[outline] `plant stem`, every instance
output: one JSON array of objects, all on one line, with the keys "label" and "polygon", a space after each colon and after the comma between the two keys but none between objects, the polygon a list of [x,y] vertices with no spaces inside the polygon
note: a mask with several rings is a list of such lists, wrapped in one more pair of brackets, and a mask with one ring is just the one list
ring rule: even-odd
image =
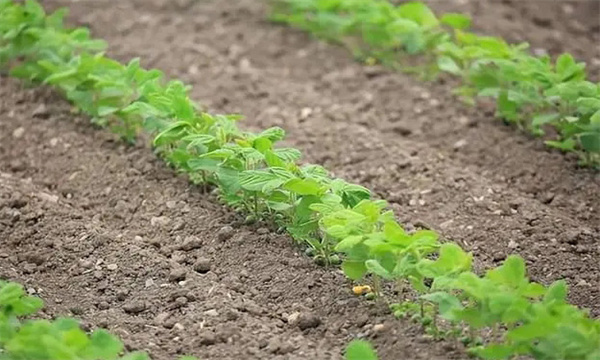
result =
[{"label": "plant stem", "polygon": [[259,217],[259,207],[258,194],[257,191],[254,195],[254,208],[256,219],[257,221]]},{"label": "plant stem", "polygon": [[377,300],[379,301],[381,296],[381,283],[380,279],[378,275],[373,274],[373,285]]}]

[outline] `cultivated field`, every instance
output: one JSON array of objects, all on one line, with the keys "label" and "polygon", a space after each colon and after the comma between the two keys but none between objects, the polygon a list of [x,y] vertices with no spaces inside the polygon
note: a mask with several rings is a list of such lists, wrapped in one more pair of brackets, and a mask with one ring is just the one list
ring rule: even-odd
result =
[{"label": "cultivated field", "polygon": [[[600,197],[600,129],[580,131],[572,151],[562,152],[543,142],[564,133],[564,118],[552,120],[544,136],[533,136],[527,119],[506,124],[496,116],[495,100],[484,99],[473,106],[463,103],[454,92],[459,79],[444,73],[430,80],[396,70],[372,54],[354,59],[344,40],[337,44],[309,35],[310,25],[271,22],[267,0],[155,0],[83,1],[40,1],[49,12],[65,5],[71,10],[65,22],[71,27],[88,27],[93,37],[108,42],[107,57],[125,64],[137,57],[143,69],[159,69],[170,79],[194,86],[188,95],[209,114],[243,114],[242,121],[194,119],[176,127],[159,119],[182,120],[187,110],[161,110],[150,86],[127,93],[132,103],[141,93],[156,111],[131,128],[107,120],[109,128],[138,141],[131,145],[106,129],[90,124],[89,112],[71,92],[71,104],[65,98],[69,84],[57,76],[45,87],[8,76],[7,68],[36,52],[13,59],[0,57],[0,279],[21,283],[29,294],[44,300],[40,318],[67,316],[80,319],[83,331],[104,328],[121,338],[127,351],[145,350],[155,359],[173,359],[186,354],[202,359],[341,359],[348,342],[359,337],[370,341],[381,359],[467,359],[470,345],[499,341],[500,333],[530,320],[488,322],[476,335],[461,324],[457,329],[443,309],[451,300],[432,298],[418,310],[419,295],[435,293],[428,262],[406,271],[406,278],[392,272],[379,248],[350,264],[357,254],[345,239],[354,236],[369,238],[402,224],[406,236],[425,241],[416,262],[444,259],[442,248],[456,256],[447,267],[435,268],[445,280],[470,270],[481,275],[515,253],[523,259],[531,281],[547,286],[563,278],[569,288],[568,303],[590,311],[587,344],[598,349],[581,355],[552,349],[553,358],[526,352],[537,359],[599,360],[600,352]],[[586,63],[587,79],[595,85],[600,78],[600,4],[596,1],[425,1],[435,13],[456,12],[471,15],[475,32],[501,37],[512,43],[528,41],[534,54],[548,53],[555,58],[565,52]],[[386,304],[403,301],[405,292],[417,308],[404,304],[405,318],[398,319]],[[223,163],[235,170],[240,158],[245,162],[234,191]],[[214,162],[193,162],[199,150],[235,152],[208,157]],[[3,342],[0,325],[0,359],[48,359],[41,357],[13,357]],[[380,297],[354,295],[353,286],[368,284]],[[346,277],[356,262],[366,263],[367,276]],[[385,199],[397,220],[387,218],[375,199]],[[566,107],[594,125],[575,100]],[[313,205],[333,204],[355,215],[344,215]],[[295,164],[319,164],[331,172],[327,175]],[[122,103],[98,118],[121,117]],[[456,295],[463,307],[477,302],[472,295]],[[356,213],[374,221],[353,227]],[[273,127],[285,128],[286,138],[273,148],[281,136]],[[154,131],[138,133],[151,119]],[[524,298],[540,299],[547,289]],[[469,292],[457,285],[447,293]],[[430,327],[427,312],[439,321]],[[7,311],[0,290],[0,310]],[[595,95],[600,112],[600,85]],[[0,50],[11,41],[0,39]],[[0,35],[8,33],[0,22]]]}]

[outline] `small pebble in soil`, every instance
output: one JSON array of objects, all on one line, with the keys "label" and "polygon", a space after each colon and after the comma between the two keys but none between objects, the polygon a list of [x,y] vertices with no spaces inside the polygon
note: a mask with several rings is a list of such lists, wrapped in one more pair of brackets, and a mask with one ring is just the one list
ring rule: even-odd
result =
[{"label": "small pebble in soil", "polygon": [[266,350],[273,354],[285,355],[286,354],[293,351],[294,350],[294,346],[290,343],[286,341],[282,341],[281,339],[277,338],[273,338],[271,339],[270,339],[267,345]]},{"label": "small pebble in soil", "polygon": [[21,138],[25,133],[25,129],[22,127],[18,127],[20,128],[15,129],[12,134],[14,138]]},{"label": "small pebble in soil", "polygon": [[36,108],[32,113],[33,117],[39,118],[43,118],[44,119],[49,117],[50,115],[50,113],[47,108],[46,105],[42,104]]},{"label": "small pebble in soil", "polygon": [[204,314],[208,316],[215,317],[217,317],[219,314],[217,310],[215,309],[211,309],[204,312]]},{"label": "small pebble in soil", "polygon": [[256,230],[257,234],[262,235],[268,234],[269,233],[269,229],[262,227]]},{"label": "small pebble in soil", "polygon": [[173,304],[173,308],[181,308],[188,304],[188,299],[185,297],[179,297],[177,298],[176,298],[174,303]]},{"label": "small pebble in soil", "polygon": [[385,329],[385,325],[383,324],[375,324],[373,327],[373,331],[376,333],[380,333],[384,331]]},{"label": "small pebble in soil", "polygon": [[146,304],[144,302],[140,301],[133,301],[135,302],[128,303],[124,305],[123,304],[123,309],[126,313],[131,314],[137,314],[142,312],[147,309],[146,308]]},{"label": "small pebble in soil", "polygon": [[176,282],[181,281],[186,279],[187,273],[185,269],[183,268],[175,268],[170,271],[169,276],[169,280],[172,282]]},{"label": "small pebble in soil", "polygon": [[456,151],[464,147],[467,143],[468,142],[464,139],[461,139],[454,143],[453,148]]},{"label": "small pebble in soil", "polygon": [[102,301],[97,305],[99,306],[97,306],[99,310],[106,310],[110,308],[110,306],[107,301]]},{"label": "small pebble in soil", "polygon": [[310,312],[300,313],[297,323],[297,326],[302,330],[304,330],[318,327],[321,323],[321,319],[317,316],[314,314]]},{"label": "small pebble in soil", "polygon": [[127,289],[119,289],[116,294],[117,300],[122,301],[124,301],[127,297],[129,294],[129,290]]},{"label": "small pebble in soil", "polygon": [[171,221],[171,219],[165,216],[162,216],[158,217],[152,217],[150,222],[152,226],[159,226],[164,227],[168,225]]},{"label": "small pebble in soil", "polygon": [[160,326],[164,326],[165,322],[171,317],[171,314],[167,312],[161,312],[163,313],[159,313],[153,320],[155,325]]},{"label": "small pebble in soil", "polygon": [[78,307],[73,307],[69,309],[72,314],[75,315],[79,315],[83,314],[84,310]]},{"label": "small pebble in soil", "polygon": [[300,312],[294,312],[287,317],[287,323],[293,326],[297,324],[300,316]]},{"label": "small pebble in soil", "polygon": [[234,232],[234,228],[228,225],[223,227],[217,232],[217,239],[220,241],[225,241],[229,239],[233,236]]},{"label": "small pebble in soil", "polygon": [[186,237],[183,243],[180,248],[181,250],[186,251],[190,251],[196,249],[201,248],[203,244],[201,239],[195,236],[190,236]]},{"label": "small pebble in soil", "polygon": [[205,273],[209,272],[211,269],[212,263],[211,259],[202,257],[198,258],[193,267],[196,272],[204,274]]},{"label": "small pebble in soil", "polygon": [[211,332],[202,332],[198,337],[198,342],[202,345],[208,346],[213,345],[216,343],[216,336]]},{"label": "small pebble in soil", "polygon": [[235,310],[231,309],[225,312],[225,316],[228,321],[234,321],[238,319],[239,317],[239,312],[238,312]]}]

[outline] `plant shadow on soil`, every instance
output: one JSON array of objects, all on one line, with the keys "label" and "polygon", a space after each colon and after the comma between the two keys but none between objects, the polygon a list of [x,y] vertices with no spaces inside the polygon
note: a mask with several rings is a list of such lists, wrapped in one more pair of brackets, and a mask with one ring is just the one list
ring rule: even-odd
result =
[{"label": "plant shadow on soil", "polygon": [[[418,326],[394,320],[371,304],[350,295],[349,283],[337,272],[316,267],[299,254],[286,236],[277,235],[264,228],[238,226],[240,219],[169,170],[144,146],[129,148],[87,124],[88,120],[70,114],[68,105],[47,89],[24,90],[19,82],[0,77],[0,276],[20,281],[48,301],[46,316],[70,313],[84,320],[84,327],[104,326],[123,337],[129,348],[150,350],[156,360],[187,353],[206,359],[338,359],[345,343],[358,334],[372,337],[383,359],[457,359],[465,356],[453,343],[428,341]],[[390,201],[406,227],[432,227],[474,252],[478,269],[496,264],[513,251],[526,257],[533,279],[546,283],[564,276],[572,287],[571,300],[600,314],[600,253],[599,174],[576,168],[573,159],[547,149],[539,142],[502,125],[487,106],[471,110],[457,103],[445,83],[424,84],[404,75],[354,63],[345,50],[316,41],[303,33],[267,23],[262,1],[139,1],[99,2],[42,1],[46,6],[69,5],[73,24],[90,25],[94,34],[110,43],[110,55],[124,61],[140,56],[145,67],[156,67],[195,86],[193,97],[216,112],[239,112],[248,116],[241,127],[256,129],[277,125],[289,131],[288,143],[305,151],[305,160],[322,164],[344,178],[363,184]],[[483,15],[498,11],[512,13],[517,29],[535,29],[519,9],[500,2],[479,9]],[[305,330],[285,322],[296,311],[305,314]],[[385,322],[384,330],[374,335],[372,325]],[[584,60],[595,58],[591,42]],[[577,35],[565,29],[561,34],[566,40]],[[212,269],[203,275],[198,271],[209,264]]]}]

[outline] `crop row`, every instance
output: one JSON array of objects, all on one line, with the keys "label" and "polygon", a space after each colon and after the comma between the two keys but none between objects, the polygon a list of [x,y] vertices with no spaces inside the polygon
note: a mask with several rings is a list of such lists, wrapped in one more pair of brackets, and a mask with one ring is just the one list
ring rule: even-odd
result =
[{"label": "crop row", "polygon": [[[68,29],[63,26],[64,10],[47,15],[37,2],[30,0],[21,5],[9,0],[0,0],[0,66],[9,69],[12,75],[26,80],[50,85],[62,93],[78,109],[89,116],[95,124],[109,128],[127,141],[134,141],[141,130],[153,134],[154,151],[177,171],[188,175],[191,181],[206,188],[215,186],[220,200],[247,216],[247,222],[264,221],[291,235],[294,239],[310,248],[318,262],[334,265],[341,260],[336,253],[343,254],[342,270],[351,280],[372,279],[374,291],[379,300],[399,302],[391,306],[397,316],[409,315],[422,322],[433,336],[459,336],[471,353],[487,359],[506,359],[521,355],[530,355],[537,359],[596,360],[600,358],[600,322],[591,319],[588,313],[567,302],[567,285],[561,279],[547,287],[528,280],[524,259],[516,255],[509,256],[502,265],[479,275],[472,271],[472,256],[453,242],[441,242],[435,232],[427,230],[406,232],[387,208],[385,201],[374,199],[366,188],[332,177],[322,166],[298,163],[302,154],[296,149],[275,146],[286,134],[277,126],[258,133],[245,132],[238,128],[239,115],[212,115],[204,111],[188,97],[189,87],[178,81],[165,82],[161,71],[141,69],[138,59],[124,65],[103,56],[104,42],[92,39],[86,28]],[[395,284],[398,296],[391,295],[383,281]]]},{"label": "crop row", "polygon": [[[439,18],[422,2],[409,2],[396,6],[385,0],[270,0],[272,4],[272,19],[310,32],[320,37],[346,46],[360,59],[376,60],[393,68],[417,72],[429,78],[443,72],[459,78],[462,84],[454,92],[467,102],[473,104],[476,98],[492,98],[496,100],[497,113],[506,123],[510,123],[537,136],[544,136],[549,129],[554,138],[545,142],[548,146],[577,154],[582,165],[600,168],[600,84],[586,81],[585,63],[576,62],[570,54],[563,54],[553,62],[550,56],[531,56],[527,50],[528,44],[512,45],[497,37],[481,36],[468,32],[472,20],[462,14],[448,13]],[[409,66],[416,61],[421,65]]]}]

